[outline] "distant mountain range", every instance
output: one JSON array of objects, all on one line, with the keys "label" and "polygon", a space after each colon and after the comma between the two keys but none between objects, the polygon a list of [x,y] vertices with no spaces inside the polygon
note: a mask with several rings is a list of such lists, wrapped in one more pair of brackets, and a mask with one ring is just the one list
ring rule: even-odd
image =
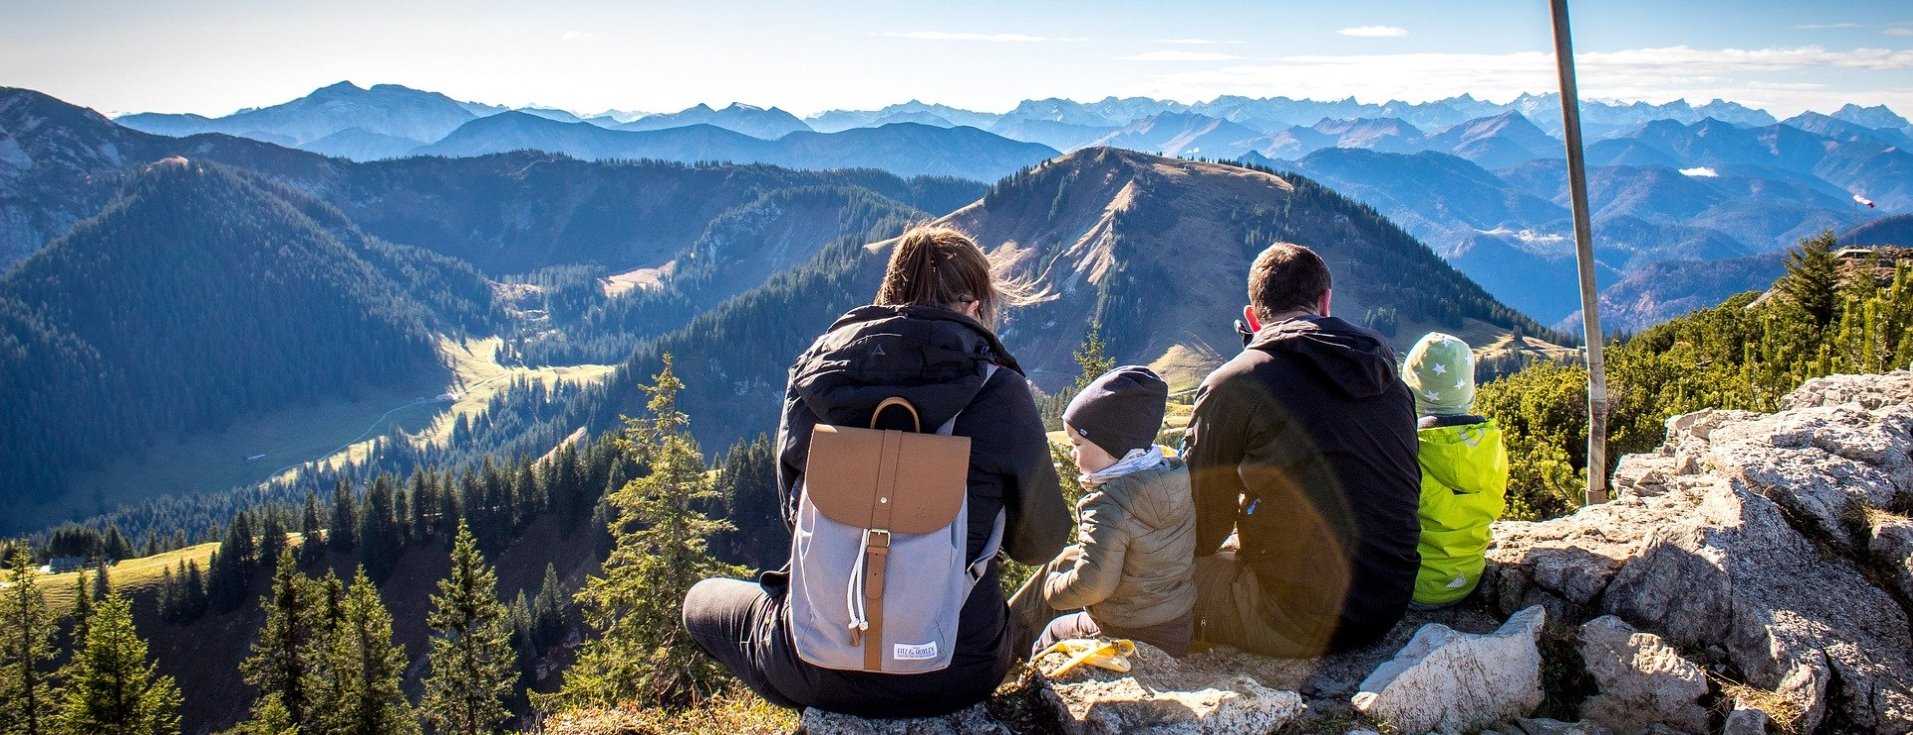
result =
[{"label": "distant mountain range", "polygon": [[[1786,250],[1803,238],[1828,230],[1842,231],[1885,213],[1913,211],[1913,153],[1895,142],[1898,130],[1870,128],[1829,116],[1806,115],[1750,129],[1707,118],[1690,124],[1658,119],[1588,146],[1590,203],[1603,288],[1650,264],[1741,258]],[[1378,152],[1382,144],[1326,147],[1288,161],[1249,153],[1243,159],[1263,166],[1306,174],[1379,209],[1508,303],[1548,323],[1560,323],[1578,309],[1566,172],[1560,156],[1540,154],[1541,132],[1512,112],[1500,117],[1466,123],[1423,139],[1420,153]],[[1742,289],[1762,288],[1772,278],[1760,270],[1740,269]],[[1637,331],[1652,323],[1620,318],[1612,327]],[[1661,277],[1634,284],[1636,289],[1675,283],[1678,279]],[[1863,193],[1878,209],[1862,206],[1853,196]],[[1660,311],[1639,310],[1643,319],[1659,319]],[[1709,295],[1691,302],[1700,306],[1720,301]],[[1372,141],[1400,140],[1367,133]]]},{"label": "distant mountain range", "polygon": [[[1358,324],[1388,313],[1395,320],[1384,327],[1403,348],[1425,331],[1438,328],[1486,345],[1518,328],[1536,334],[1545,328],[1503,305],[1399,228],[1353,201],[1304,178],[1286,178],[1227,165],[1172,159],[1105,147],[1074,152],[1000,182],[977,201],[935,221],[960,228],[1000,254],[1006,274],[1030,287],[1038,303],[1013,310],[1000,332],[1033,382],[1045,391],[1063,390],[1080,370],[1073,356],[1092,322],[1100,323],[1109,352],[1122,360],[1151,365],[1177,386],[1190,386],[1240,346],[1230,321],[1240,311],[1245,273],[1252,259],[1272,237],[1315,243],[1338,277],[1335,312]],[[688,383],[679,398],[704,446],[722,446],[774,426],[788,362],[842,311],[865,302],[875,291],[894,240],[827,247],[811,262],[700,315],[689,324],[639,348],[609,382],[586,391],[561,421],[582,421],[593,432],[609,427],[611,417],[640,410],[637,383],[656,373],[666,352],[681,366],[718,366]]]},{"label": "distant mountain range", "polygon": [[[1424,103],[1325,101],[1227,96],[1193,104],[1136,97],[1083,102],[1055,98],[1024,101],[1006,113],[979,112],[914,100],[874,110],[833,110],[801,119],[782,110],[737,104],[636,117],[610,113],[589,116],[536,107],[512,111],[388,84],[364,89],[342,82],[288,103],[214,119],[192,116],[128,115],[120,123],[168,135],[221,131],[359,161],[415,155],[470,156],[533,148],[591,160],[638,159],[753,162],[800,168],[875,167],[903,175],[946,175],[989,181],[1063,152],[1101,145],[1188,158],[1243,161],[1273,170],[1305,173],[1376,207],[1502,298],[1547,323],[1559,322],[1579,307],[1574,294],[1557,96],[1541,93],[1496,104],[1467,95]],[[1826,114],[1810,112],[1785,119],[1733,102],[1645,104],[1581,101],[1594,189],[1594,213],[1604,286],[1649,263],[1745,257],[1785,249],[1806,234],[1857,225],[1876,215],[1913,211],[1913,123],[1886,107],[1848,105]],[[1853,201],[1856,194],[1876,204],[1875,210]]]},{"label": "distant mountain range", "polygon": [[413,150],[416,155],[466,157],[528,149],[559,153],[587,160],[619,160],[718,161],[760,163],[806,169],[877,168],[904,176],[937,175],[989,181],[1057,155],[1057,150],[1039,144],[1014,141],[971,128],[944,128],[904,122],[875,128],[856,128],[828,134],[804,130],[791,132],[771,141],[705,123],[648,130],[630,128],[608,129],[584,122],[564,123],[520,112],[508,112],[469,122],[438,142]]}]

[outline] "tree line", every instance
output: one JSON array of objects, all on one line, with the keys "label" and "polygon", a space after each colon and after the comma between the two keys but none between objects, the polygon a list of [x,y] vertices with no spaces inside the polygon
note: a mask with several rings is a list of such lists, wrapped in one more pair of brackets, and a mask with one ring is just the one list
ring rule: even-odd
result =
[{"label": "tree line", "polygon": [[[1609,399],[1608,458],[1616,463],[1623,454],[1649,451],[1664,441],[1666,419],[1705,408],[1773,411],[1783,397],[1807,379],[1838,373],[1877,373],[1906,368],[1913,359],[1913,250],[1883,247],[1844,262],[1834,254],[1838,239],[1830,231],[1803,240],[1787,256],[1786,272],[1770,292],[1740,294],[1719,305],[1658,325],[1610,346],[1606,356]],[[1586,463],[1586,369],[1580,365],[1541,362],[1481,387],[1477,411],[1496,420],[1504,430],[1511,461],[1509,517],[1529,519],[1559,516],[1580,506]]]}]

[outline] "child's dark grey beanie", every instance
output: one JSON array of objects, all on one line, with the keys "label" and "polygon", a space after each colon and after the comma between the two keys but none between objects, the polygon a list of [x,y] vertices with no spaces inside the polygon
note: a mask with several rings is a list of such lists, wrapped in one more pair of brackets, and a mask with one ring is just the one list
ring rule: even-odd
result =
[{"label": "child's dark grey beanie", "polygon": [[1153,446],[1163,420],[1168,390],[1166,383],[1147,367],[1131,365],[1118,367],[1098,377],[1073,398],[1063,414],[1064,421],[1078,434],[1120,460],[1129,450]]}]

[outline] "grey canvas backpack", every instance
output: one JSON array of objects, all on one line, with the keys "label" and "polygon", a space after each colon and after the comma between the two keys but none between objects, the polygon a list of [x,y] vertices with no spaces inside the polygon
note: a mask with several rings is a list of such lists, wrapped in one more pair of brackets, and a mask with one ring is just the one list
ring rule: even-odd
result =
[{"label": "grey canvas backpack", "polygon": [[[873,412],[872,426],[885,410],[907,410],[918,427],[916,433],[819,425],[814,429],[800,491],[792,548],[789,597],[791,633],[797,653],[806,662],[823,668],[901,674],[927,673],[948,667],[953,657],[960,610],[1001,546],[1006,521],[1000,512],[978,559],[966,559],[969,514],[967,484],[970,438],[953,436],[954,416],[933,434],[924,434],[914,406],[900,398],[889,398]],[[985,371],[985,383],[996,372],[993,364]]]}]

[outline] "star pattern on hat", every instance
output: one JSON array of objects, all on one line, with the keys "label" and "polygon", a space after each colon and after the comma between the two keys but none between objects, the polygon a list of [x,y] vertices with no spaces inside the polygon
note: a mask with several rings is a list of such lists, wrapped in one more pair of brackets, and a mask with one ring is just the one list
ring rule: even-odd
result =
[{"label": "star pattern on hat", "polygon": [[1454,386],[1457,390],[1467,389],[1466,381],[1462,380],[1457,380]]},{"label": "star pattern on hat", "polygon": [[1426,398],[1432,401],[1435,400],[1439,400],[1440,395],[1437,391],[1431,390],[1427,390],[1422,392]]},{"label": "star pattern on hat", "polygon": [[1438,376],[1446,374],[1446,366],[1440,363],[1434,363],[1432,366],[1433,373]]}]

